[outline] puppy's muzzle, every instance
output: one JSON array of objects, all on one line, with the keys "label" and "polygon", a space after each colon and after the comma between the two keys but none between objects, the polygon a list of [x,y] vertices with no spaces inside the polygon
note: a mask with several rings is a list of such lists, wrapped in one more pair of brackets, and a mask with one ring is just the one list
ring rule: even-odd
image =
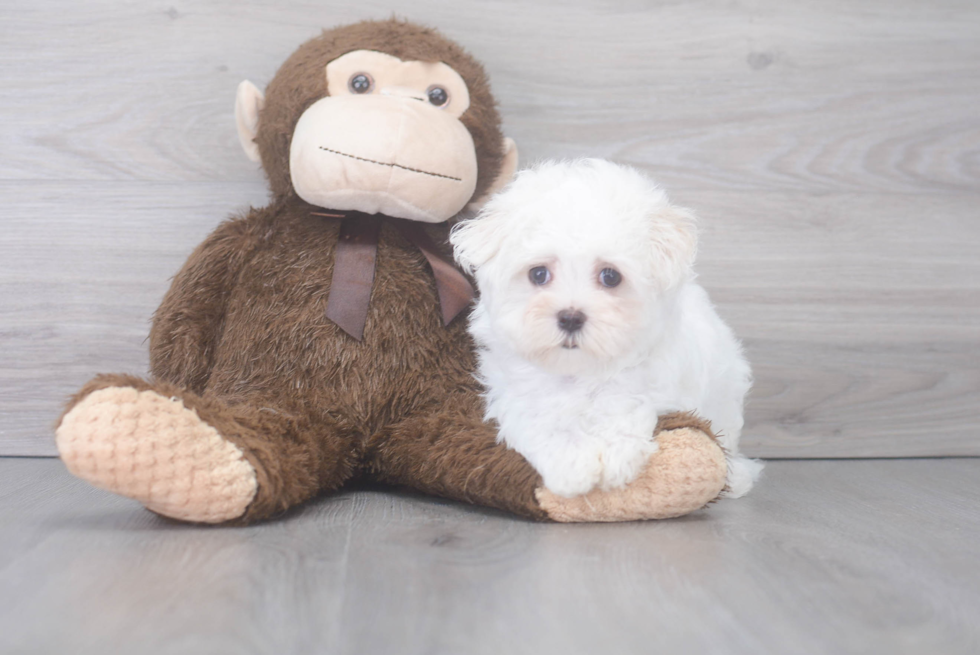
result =
[{"label": "puppy's muzzle", "polygon": [[587,319],[586,315],[578,310],[567,309],[560,311],[557,315],[557,320],[559,328],[567,334],[572,335],[581,330]]}]

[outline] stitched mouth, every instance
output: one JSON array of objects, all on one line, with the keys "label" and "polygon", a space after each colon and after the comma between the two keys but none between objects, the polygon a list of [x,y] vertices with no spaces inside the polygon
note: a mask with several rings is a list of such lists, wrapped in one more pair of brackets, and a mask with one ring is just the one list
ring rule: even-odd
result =
[{"label": "stitched mouth", "polygon": [[401,169],[407,171],[458,182],[462,182],[461,178],[431,172],[405,166],[399,164],[382,162],[349,154],[321,146],[320,149],[330,153],[360,161],[388,167]]},{"label": "stitched mouth", "polygon": [[562,349],[566,349],[570,350],[577,349],[580,348],[574,340],[575,339],[567,338],[561,344]]}]

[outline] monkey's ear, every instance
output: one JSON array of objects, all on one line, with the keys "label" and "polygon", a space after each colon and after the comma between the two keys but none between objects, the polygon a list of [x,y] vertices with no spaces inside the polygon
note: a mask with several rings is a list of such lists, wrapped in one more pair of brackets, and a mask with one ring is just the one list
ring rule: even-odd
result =
[{"label": "monkey's ear", "polygon": [[237,129],[240,142],[247,156],[254,162],[260,162],[260,155],[258,146],[254,140],[257,134],[259,114],[264,105],[264,94],[251,81],[245,80],[240,83],[237,89],[235,111]]},{"label": "monkey's ear", "polygon": [[505,137],[503,141],[503,146],[504,156],[501,165],[500,171],[497,177],[487,190],[485,194],[476,200],[472,201],[467,208],[474,212],[479,211],[482,207],[493,194],[499,191],[513,179],[518,165],[518,151],[515,141],[509,137]]}]

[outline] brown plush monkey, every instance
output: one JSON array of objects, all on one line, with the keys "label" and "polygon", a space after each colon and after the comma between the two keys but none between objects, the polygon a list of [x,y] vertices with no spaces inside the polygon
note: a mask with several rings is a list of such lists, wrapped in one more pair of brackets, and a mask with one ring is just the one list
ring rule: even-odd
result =
[{"label": "brown plush monkey", "polygon": [[447,261],[448,222],[467,205],[510,179],[516,165],[516,147],[500,134],[499,119],[482,67],[462,49],[433,31],[403,21],[358,23],[328,31],[301,46],[280,68],[264,96],[247,81],[239,89],[236,117],[246,153],[262,163],[272,188],[272,204],[221,224],[187,260],[155,315],[150,344],[153,381],[125,375],[98,375],[72,399],[57,428],[57,445],[68,470],[97,486],[138,500],[157,513],[186,521],[244,523],[266,518],[359,476],[542,519],[615,520],[677,516],[699,508],[716,497],[724,485],[727,464],[708,427],[692,417],[669,417],[659,425],[661,448],[641,477],[625,489],[566,500],[541,488],[540,478],[520,455],[497,444],[494,427],[481,421],[483,410],[463,311],[472,288]]}]

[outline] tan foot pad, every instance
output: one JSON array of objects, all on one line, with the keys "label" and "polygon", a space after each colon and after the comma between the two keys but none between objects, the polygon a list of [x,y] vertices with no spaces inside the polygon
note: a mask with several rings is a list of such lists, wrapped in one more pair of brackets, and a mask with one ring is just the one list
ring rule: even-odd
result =
[{"label": "tan foot pad", "polygon": [[671,518],[681,516],[701,508],[718,496],[725,485],[727,473],[726,459],[720,447],[709,437],[698,429],[682,428],[659,433],[657,439],[661,448],[651,457],[650,464],[637,479],[624,488],[610,491],[595,490],[582,496],[567,498],[555,495],[543,487],[535,492],[539,503],[552,520],[562,522],[605,522]]},{"label": "tan foot pad", "polygon": [[66,414],[56,432],[58,451],[70,472],[98,487],[138,500],[155,512],[177,519],[194,522],[217,523],[240,517],[254,498],[257,488],[255,472],[238,447],[222,438],[217,431],[181,402],[148,390],[141,392],[129,387],[111,387],[92,392]]}]

